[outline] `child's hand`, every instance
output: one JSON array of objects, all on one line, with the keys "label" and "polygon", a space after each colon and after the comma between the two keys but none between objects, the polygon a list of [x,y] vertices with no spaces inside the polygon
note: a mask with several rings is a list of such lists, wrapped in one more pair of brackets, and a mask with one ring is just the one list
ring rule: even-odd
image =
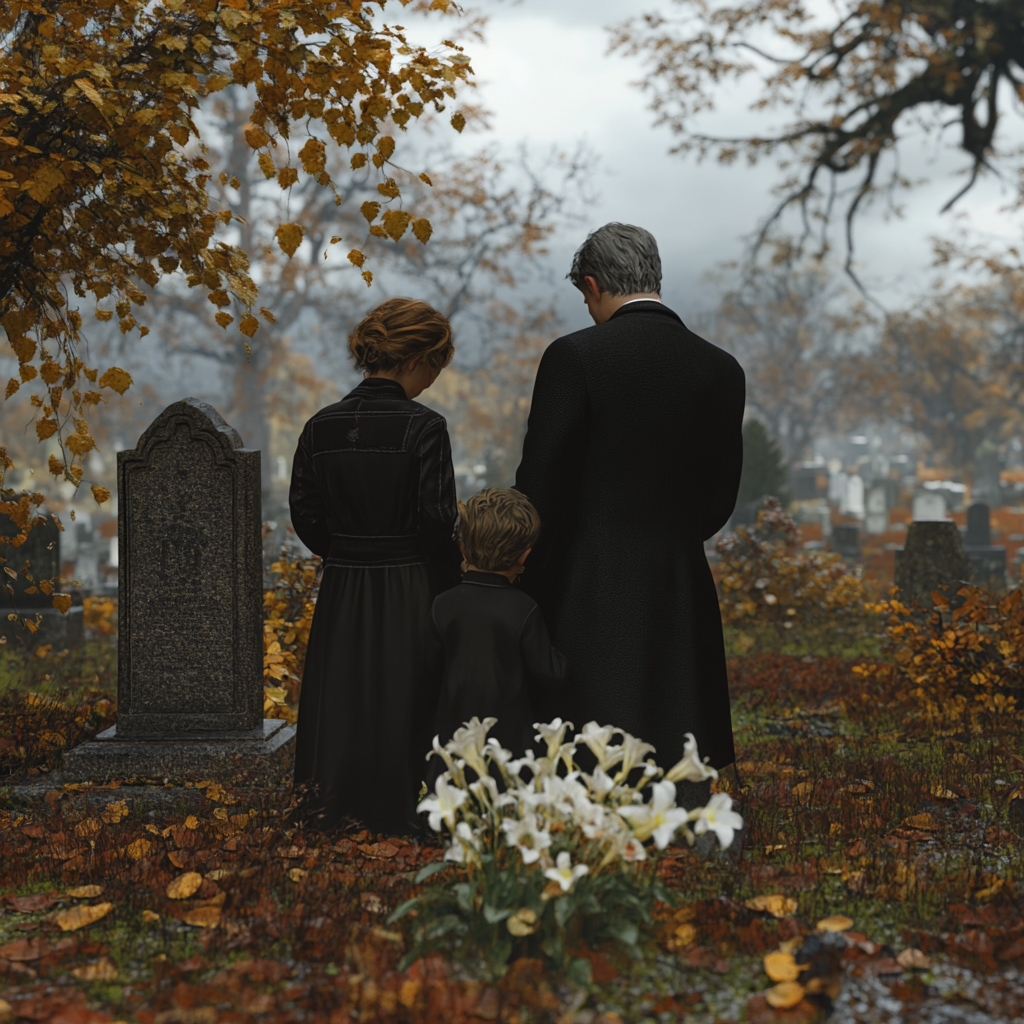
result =
[{"label": "child's hand", "polygon": [[464,575],[468,570],[468,561],[464,558],[461,563],[460,572]]}]

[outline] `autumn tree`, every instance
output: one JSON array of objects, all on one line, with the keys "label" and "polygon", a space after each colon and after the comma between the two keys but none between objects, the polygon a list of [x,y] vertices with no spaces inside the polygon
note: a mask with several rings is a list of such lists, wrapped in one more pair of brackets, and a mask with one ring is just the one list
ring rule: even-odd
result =
[{"label": "autumn tree", "polygon": [[[148,332],[135,316],[160,278],[177,273],[189,287],[203,289],[225,323],[234,319],[225,307],[239,305],[238,329],[250,339],[258,328],[249,252],[216,236],[218,227],[236,222],[232,208],[211,203],[206,142],[197,113],[201,102],[231,85],[251,88],[252,104],[244,134],[264,173],[273,174],[284,188],[309,177],[339,205],[345,202],[345,176],[373,166],[380,200],[369,228],[383,238],[408,225],[423,243],[430,235],[430,223],[403,208],[395,176],[396,134],[382,134],[385,123],[404,131],[429,109],[442,112],[471,72],[467,56],[451,40],[433,52],[409,42],[404,33],[359,0],[169,0],[155,4],[139,0],[30,0],[5,5],[0,14],[0,320],[21,367],[6,389],[9,397],[24,383],[39,381],[38,436],[61,439],[62,471],[74,482],[81,478],[81,458],[93,447],[85,412],[103,398],[103,386],[122,392],[131,384],[127,373],[113,369],[100,374],[82,358],[83,320],[77,299],[94,299],[99,320],[117,318],[121,331]],[[304,226],[287,221],[276,228],[277,245],[290,256],[302,243]],[[340,179],[328,171],[328,152],[350,152]],[[457,111],[450,121],[460,131],[465,118]],[[349,259],[361,265],[366,257],[353,249]],[[447,0],[432,0],[431,8],[447,9]]]},{"label": "autumn tree", "polygon": [[[946,210],[987,170],[996,170],[1004,158],[1005,116],[1024,93],[1024,29],[1019,0],[841,0],[831,5],[806,4],[800,0],[753,0],[738,4],[715,4],[702,0],[667,0],[666,7],[625,23],[614,31],[613,45],[622,52],[641,56],[648,70],[643,83],[658,119],[678,137],[675,152],[715,157],[723,163],[775,157],[786,171],[778,186],[779,198],[762,231],[768,232],[787,209],[798,208],[808,233],[818,220],[823,230],[840,210],[846,222],[848,270],[852,254],[854,221],[869,199],[909,186],[897,159],[902,144],[916,131],[941,140],[952,126],[958,130],[956,147],[966,158],[966,182],[952,187]],[[708,131],[702,118],[733,82],[752,95],[751,110],[780,113],[779,124],[761,131],[729,136]]]},{"label": "autumn tree", "polygon": [[708,328],[710,336],[735,354],[746,372],[748,409],[762,422],[781,447],[786,462],[791,463],[805,456],[815,437],[836,427],[845,406],[849,384],[848,361],[851,353],[873,341],[872,320],[863,303],[832,272],[827,263],[800,259],[795,246],[785,244],[774,247],[771,258],[762,258],[743,267],[736,285],[725,292]]}]

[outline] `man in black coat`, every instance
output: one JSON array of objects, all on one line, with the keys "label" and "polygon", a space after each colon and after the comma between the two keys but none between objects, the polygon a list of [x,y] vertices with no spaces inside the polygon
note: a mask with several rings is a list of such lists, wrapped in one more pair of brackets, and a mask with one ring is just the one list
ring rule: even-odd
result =
[{"label": "man in black coat", "polygon": [[656,746],[658,763],[667,769],[682,757],[686,732],[695,734],[700,755],[719,768],[735,761],[722,628],[715,586],[702,544],[725,525],[733,509],[740,479],[745,378],[735,358],[689,331],[678,315],[660,302],[661,263],[654,237],[641,228],[612,222],[592,233],[575,255],[569,277],[580,291],[596,325],[555,340],[545,351],[538,370],[516,488],[526,494],[540,513],[544,531],[521,583],[539,602],[555,644],[569,659],[573,679],[566,709],[578,728],[591,719],[625,729]]}]

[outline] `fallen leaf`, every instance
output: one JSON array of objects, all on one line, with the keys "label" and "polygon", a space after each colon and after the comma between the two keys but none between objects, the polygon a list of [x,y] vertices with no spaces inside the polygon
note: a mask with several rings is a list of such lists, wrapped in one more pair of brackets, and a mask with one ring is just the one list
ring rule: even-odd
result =
[{"label": "fallen leaf", "polygon": [[66,891],[65,895],[76,899],[83,898],[93,898],[101,895],[103,891],[103,886],[91,884],[76,887]]},{"label": "fallen leaf", "polygon": [[98,904],[88,905],[78,905],[55,915],[54,920],[63,931],[74,931],[92,924],[104,917],[113,909],[113,904],[108,902]]},{"label": "fallen leaf", "polygon": [[221,915],[221,910],[219,906],[203,906],[189,910],[182,919],[187,925],[203,928],[212,928],[218,926]]},{"label": "fallen leaf", "polygon": [[507,929],[514,937],[524,937],[532,934],[537,931],[540,926],[540,922],[536,913],[531,908],[521,908],[508,918],[506,923]]},{"label": "fallen leaf", "polygon": [[31,913],[46,910],[53,906],[55,901],[43,894],[38,894],[29,896],[7,896],[4,901],[14,910],[20,913]]},{"label": "fallen leaf", "polygon": [[766,912],[777,918],[782,918],[793,915],[797,909],[797,902],[795,898],[785,896],[781,894],[767,894],[753,897],[746,900],[744,905],[749,909],[761,912]]},{"label": "fallen leaf", "polygon": [[807,965],[798,965],[792,953],[777,951],[766,954],[763,959],[763,964],[765,972],[772,981],[779,982],[789,982],[794,981],[798,978],[801,971],[807,969]]},{"label": "fallen leaf", "polygon": [[198,827],[199,819],[194,815],[188,815],[185,820],[184,824],[187,829],[194,830]]},{"label": "fallen leaf", "polygon": [[308,874],[308,872],[304,869],[296,867],[288,870],[287,875],[290,880],[297,883],[305,879]]},{"label": "fallen leaf", "polygon": [[697,934],[697,930],[695,926],[689,923],[683,923],[676,928],[674,934],[675,939],[678,945],[685,948],[693,944],[696,940]]},{"label": "fallen leaf", "polygon": [[383,913],[385,905],[378,894],[367,892],[360,893],[360,904],[362,908],[370,913],[377,914]]},{"label": "fallen leaf", "polygon": [[853,920],[846,916],[842,915],[834,915],[818,921],[815,927],[817,931],[828,932],[838,932],[845,931],[853,926]]},{"label": "fallen leaf", "polygon": [[931,958],[919,949],[911,947],[902,951],[896,958],[897,963],[907,970],[913,969],[926,970],[930,968],[931,964]]},{"label": "fallen leaf", "polygon": [[219,868],[206,873],[205,878],[209,880],[217,882],[231,876],[234,872],[230,869]]},{"label": "fallen leaf", "polygon": [[142,921],[148,924],[160,922],[160,915],[153,911],[147,909],[142,911]]},{"label": "fallen leaf", "polygon": [[49,952],[48,942],[42,937],[30,939],[22,938],[15,940],[0,947],[0,958],[14,962],[24,962],[39,959]]},{"label": "fallen leaf", "polygon": [[146,856],[153,847],[152,843],[144,838],[140,838],[129,844],[125,851],[132,860],[139,860]]},{"label": "fallen leaf", "polygon": [[776,1009],[788,1009],[797,1005],[804,998],[804,988],[799,983],[792,981],[785,981],[776,985],[765,993],[765,997],[770,1006]]},{"label": "fallen leaf", "polygon": [[918,830],[927,831],[935,830],[937,825],[932,814],[926,812],[906,818],[904,822],[905,825]]},{"label": "fallen leaf", "polygon": [[166,891],[167,896],[172,899],[184,899],[190,897],[198,890],[202,883],[202,876],[199,872],[189,871],[172,880],[168,885]]},{"label": "fallen leaf", "polygon": [[111,982],[116,980],[118,975],[117,966],[108,958],[104,957],[95,963],[81,966],[73,969],[70,974],[83,981],[96,981]]}]

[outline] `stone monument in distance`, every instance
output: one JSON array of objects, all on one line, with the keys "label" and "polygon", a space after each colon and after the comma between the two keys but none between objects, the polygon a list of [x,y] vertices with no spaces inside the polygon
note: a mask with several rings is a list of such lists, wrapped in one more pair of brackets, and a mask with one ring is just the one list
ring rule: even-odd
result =
[{"label": "stone monument in distance", "polygon": [[243,448],[241,438],[211,406],[191,398],[170,405],[149,426],[134,449],[118,453],[119,631],[118,635],[118,724],[65,755],[64,775],[77,778],[182,777],[221,777],[243,767],[257,775],[273,770],[278,758],[268,757],[292,738],[295,726],[263,718],[262,568],[260,452]]}]

